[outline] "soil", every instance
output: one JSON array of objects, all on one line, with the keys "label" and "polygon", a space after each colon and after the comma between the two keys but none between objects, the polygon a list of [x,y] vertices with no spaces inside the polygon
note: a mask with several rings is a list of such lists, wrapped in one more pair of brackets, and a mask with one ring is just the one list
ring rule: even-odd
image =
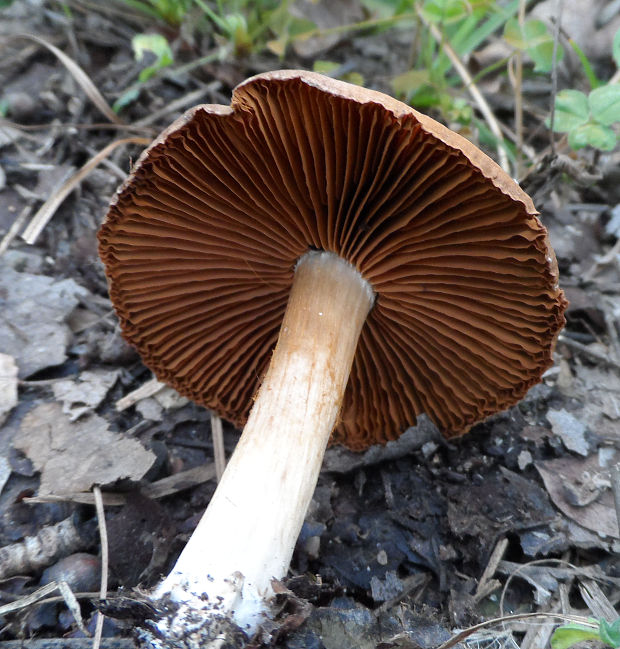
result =
[{"label": "soil", "polygon": [[[0,120],[0,355],[6,388],[0,384],[0,546],[15,546],[0,552],[0,604],[0,623],[0,641],[28,639],[32,646],[87,646],[95,626],[101,568],[101,544],[91,486],[103,482],[109,579],[103,646],[130,646],[128,623],[113,616],[115,598],[152,585],[170,568],[215,490],[210,413],[158,385],[146,397],[134,392],[152,378],[135,352],[121,338],[96,249],[96,235],[108,202],[144,146],[121,144],[77,184],[29,246],[21,236],[43,201],[54,195],[80,167],[117,138],[140,137],[147,143],[193,103],[228,103],[233,86],[253,73],[280,68],[312,68],[315,60],[328,59],[339,64],[338,74],[360,73],[366,86],[393,93],[390,79],[410,68],[411,35],[404,30],[350,31],[297,49],[290,47],[283,58],[264,50],[199,62],[219,46],[212,32],[170,27],[113,2],[102,5],[81,1],[22,0],[0,10],[0,103],[6,116]],[[562,286],[570,301],[566,327],[557,345],[554,365],[518,405],[481,423],[459,441],[446,442],[424,417],[397,442],[359,454],[331,447],[279,601],[279,614],[254,643],[292,648],[436,647],[464,627],[501,615],[528,612],[557,612],[613,619],[620,596],[618,512],[620,478],[613,479],[620,460],[620,231],[619,152],[572,151],[559,135],[553,148],[542,120],[549,103],[549,81],[532,74],[524,85],[526,142],[532,155],[521,183],[539,208],[558,258]],[[110,105],[135,82],[144,65],[133,58],[131,37],[151,30],[165,35],[173,45],[174,66],[141,85],[138,97],[120,112],[122,123],[108,121],[55,54],[25,32],[56,46],[80,67]],[[516,621],[474,635],[476,646],[546,646],[552,626]],[[515,94],[505,73],[487,76],[479,86],[507,131],[512,129]],[[78,594],[85,630],[81,630],[60,595],[42,604],[26,599],[41,586],[62,579]],[[90,463],[97,442],[113,457],[125,456],[131,466],[109,477]],[[27,536],[44,543],[45,534],[56,538],[53,552],[13,554]],[[338,20],[348,23],[363,19],[365,5],[351,0]],[[592,60],[602,78],[610,77],[611,59],[599,53]],[[240,433],[224,421],[224,445],[229,456]],[[574,67],[563,65],[557,71],[559,86],[576,83]],[[480,66],[500,39],[493,37],[469,66]],[[320,2],[312,21],[336,20]],[[82,436],[89,451],[80,456],[75,441]],[[53,436],[53,450],[41,450]],[[129,394],[131,405],[118,407]]]}]

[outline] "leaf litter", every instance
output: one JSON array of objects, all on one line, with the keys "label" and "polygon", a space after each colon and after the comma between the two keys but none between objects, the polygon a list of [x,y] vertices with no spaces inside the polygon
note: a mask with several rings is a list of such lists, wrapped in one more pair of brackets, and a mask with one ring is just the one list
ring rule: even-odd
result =
[{"label": "leaf litter", "polygon": [[62,412],[68,416],[70,423],[98,407],[102,402],[110,389],[118,379],[121,370],[112,370],[98,369],[82,371],[76,379],[63,379],[53,382],[51,387],[55,398],[63,404]]},{"label": "leaf litter", "polygon": [[43,369],[63,363],[67,358],[67,349],[71,340],[71,333],[66,321],[79,302],[81,297],[89,292],[72,279],[57,280],[50,276],[19,272],[0,261],[0,293],[3,297],[3,308],[0,312],[0,350],[6,353],[10,350],[14,357],[20,378],[26,378]]},{"label": "leaf litter", "polygon": [[36,470],[40,472],[40,482],[39,493],[59,495],[88,491],[96,484],[109,485],[123,480],[140,481],[155,462],[155,456],[139,442],[121,434],[110,431],[106,420],[93,413],[74,422],[64,413],[61,404],[51,402],[37,405],[24,417],[18,433],[13,439],[13,446],[24,453],[32,462]]}]

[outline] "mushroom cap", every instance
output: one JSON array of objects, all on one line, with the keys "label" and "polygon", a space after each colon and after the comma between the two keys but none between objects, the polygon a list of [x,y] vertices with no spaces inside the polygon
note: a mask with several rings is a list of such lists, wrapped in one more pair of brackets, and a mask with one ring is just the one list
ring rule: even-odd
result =
[{"label": "mushroom cap", "polygon": [[311,248],[334,252],[350,262],[375,289],[376,301],[361,334],[333,441],[357,450],[396,438],[424,411],[448,438],[463,434],[475,423],[518,402],[552,363],[552,353],[567,303],[559,286],[556,259],[531,200],[501,168],[464,138],[393,98],[310,72],[280,71],[255,76],[234,89],[231,106],[201,105],[191,109],[169,127],[145,151],[112,202],[98,238],[112,297],[125,336],[160,380],[240,426],[244,424],[275,345],[298,258]]}]

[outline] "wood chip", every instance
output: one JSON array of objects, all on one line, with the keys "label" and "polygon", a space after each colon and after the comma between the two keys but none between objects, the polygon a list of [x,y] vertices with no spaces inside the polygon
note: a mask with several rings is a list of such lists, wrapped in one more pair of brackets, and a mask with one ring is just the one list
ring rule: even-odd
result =
[{"label": "wood chip", "polygon": [[137,402],[152,396],[162,389],[166,385],[155,378],[152,378],[138,388],[134,390],[117,401],[115,405],[116,410],[120,412],[132,406]]},{"label": "wood chip", "polygon": [[[180,472],[147,485],[140,489],[140,493],[148,498],[157,499],[186,490],[213,479],[216,475],[214,462]],[[24,502],[32,504],[55,502],[73,502],[82,504],[95,505],[95,500],[92,493],[82,492],[58,496],[54,495],[25,498]],[[126,492],[102,492],[102,499],[105,506],[120,506],[126,504],[128,495]]]}]

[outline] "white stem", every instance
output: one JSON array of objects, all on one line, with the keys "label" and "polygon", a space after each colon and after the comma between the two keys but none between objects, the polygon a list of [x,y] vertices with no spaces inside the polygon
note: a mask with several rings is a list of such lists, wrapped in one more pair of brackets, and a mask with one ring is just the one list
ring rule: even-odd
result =
[{"label": "white stem", "polygon": [[[170,598],[193,609],[215,609],[217,615],[228,617],[251,635],[263,619],[273,592],[270,581],[286,576],[296,541],[315,487],[327,442],[336,423],[359,335],[374,299],[371,287],[353,267],[333,253],[309,252],[299,261],[276,349],[243,433],[206,512],[170,574],[154,593],[153,598]],[[183,620],[174,621],[161,630],[178,636],[188,617],[186,608]]]}]

